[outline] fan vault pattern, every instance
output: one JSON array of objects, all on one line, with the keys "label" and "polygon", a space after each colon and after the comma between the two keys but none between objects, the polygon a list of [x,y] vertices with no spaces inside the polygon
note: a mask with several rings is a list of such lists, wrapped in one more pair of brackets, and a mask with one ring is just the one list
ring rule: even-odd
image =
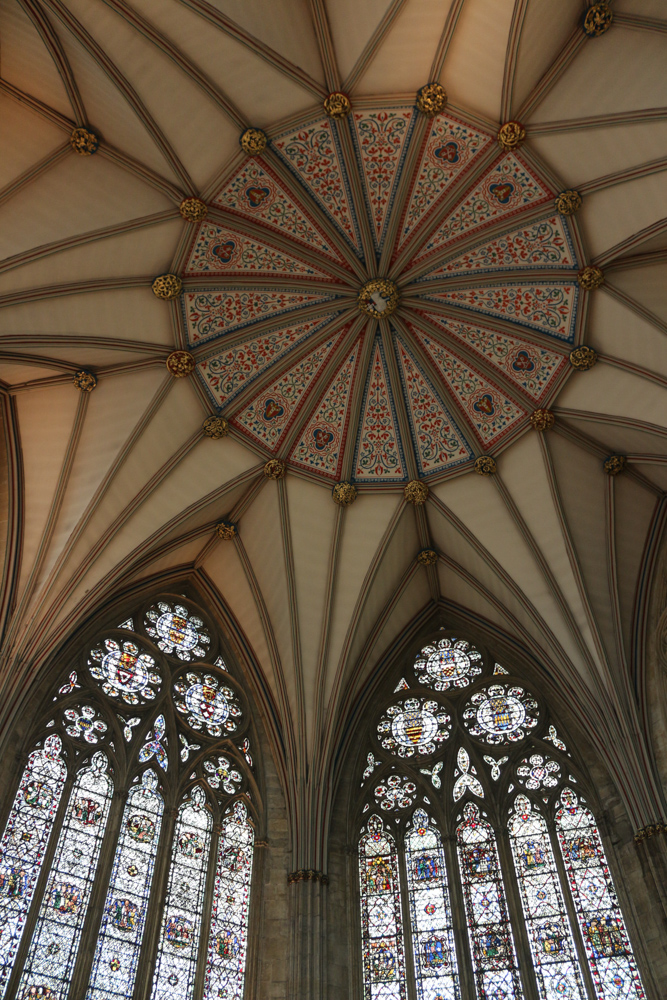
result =
[{"label": "fan vault pattern", "polygon": [[[352,112],[346,119],[310,118],[273,138],[266,150],[237,166],[214,195],[208,217],[195,228],[183,272],[182,318],[189,347],[197,352],[197,373],[213,405],[246,439],[299,472],[335,482],[347,466],[356,485],[404,483],[414,475],[439,478],[468,469],[478,454],[497,451],[526,429],[535,403],[546,406],[561,386],[568,368],[567,353],[579,340],[580,289],[576,278],[584,258],[575,221],[555,211],[556,188],[527,150],[504,152],[493,134],[448,113],[439,113],[415,138],[416,106],[394,106],[378,99],[378,108]],[[400,291],[399,307],[389,322],[370,319],[360,331],[355,302],[360,286],[381,270],[388,272]],[[250,330],[260,324],[270,332],[257,337]],[[372,245],[362,240],[363,230],[372,234]],[[234,222],[233,214],[243,219],[248,231]]]}]

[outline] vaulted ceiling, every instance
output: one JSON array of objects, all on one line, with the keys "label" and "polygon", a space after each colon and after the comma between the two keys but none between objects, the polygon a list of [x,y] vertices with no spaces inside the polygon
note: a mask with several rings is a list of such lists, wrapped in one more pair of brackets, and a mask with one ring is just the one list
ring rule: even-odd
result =
[{"label": "vaulted ceiling", "polygon": [[[255,663],[284,753],[285,782],[295,812],[317,810],[345,715],[379,660],[416,616],[448,601],[510,633],[543,663],[593,723],[596,739],[635,788],[625,799],[638,826],[658,809],[657,781],[642,762],[646,732],[640,656],[641,611],[667,490],[667,217],[667,23],[662,0],[615,0],[611,28],[598,37],[584,33],[582,0],[270,0],[1,0],[0,97],[4,135],[0,185],[0,364],[9,482],[3,653],[6,691],[20,687],[83,613],[130,582],[173,569],[195,570],[233,614]],[[379,320],[357,308],[358,289],[376,276],[393,278],[401,295],[395,314]],[[435,118],[416,110],[416,92],[428,82],[441,82],[449,102]],[[171,301],[154,295],[152,280],[165,272],[180,275],[184,290]],[[95,131],[100,146],[92,156],[77,155],[69,141],[75,126]],[[334,90],[349,95],[353,112],[339,121],[326,116],[322,101]],[[526,141],[508,151],[495,140],[501,123],[521,122]],[[164,363],[174,350],[191,351],[197,368],[175,379]],[[250,156],[238,143],[249,126],[266,132],[267,149]],[[574,215],[559,214],[554,199],[563,190],[578,190],[583,203]],[[207,219],[188,222],[178,209],[189,196],[208,204]],[[572,366],[569,352],[583,343],[598,354],[588,371]],[[332,485],[353,482],[358,496],[348,507],[333,502]],[[404,484],[417,479],[430,488],[424,505],[406,501]],[[226,437],[208,438],[202,424],[213,413],[229,421]],[[602,269],[603,285],[583,289],[576,275],[587,265]],[[546,407],[556,417],[552,429],[534,429],[530,414]],[[97,376],[93,392],[79,391],[72,378],[82,368]],[[264,464],[275,457],[287,464],[285,478],[269,479]],[[236,524],[236,536],[222,540],[214,529],[221,518]],[[496,473],[478,475],[475,459],[493,457]],[[617,476],[604,471],[609,455],[626,456]],[[423,548],[439,553],[431,566],[416,560]]]}]

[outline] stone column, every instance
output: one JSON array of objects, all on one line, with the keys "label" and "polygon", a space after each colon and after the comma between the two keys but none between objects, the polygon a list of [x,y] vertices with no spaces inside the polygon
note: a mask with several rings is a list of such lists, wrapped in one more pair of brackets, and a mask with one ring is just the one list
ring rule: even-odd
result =
[{"label": "stone column", "polygon": [[290,919],[290,1000],[326,1000],[326,897],[328,877],[320,871],[312,869],[300,869],[287,875]]}]

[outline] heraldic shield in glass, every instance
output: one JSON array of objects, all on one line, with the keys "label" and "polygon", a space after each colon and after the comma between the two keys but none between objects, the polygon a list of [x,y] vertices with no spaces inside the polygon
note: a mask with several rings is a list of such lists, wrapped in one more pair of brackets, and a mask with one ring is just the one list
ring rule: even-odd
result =
[{"label": "heraldic shield in glass", "polygon": [[364,1000],[525,1000],[646,1000],[595,817],[582,796],[573,757],[544,703],[483,648],[441,629],[401,671],[371,720],[366,742],[359,745],[356,809],[360,821],[359,874]]},{"label": "heraldic shield in glass", "polygon": [[[184,598],[165,595],[102,633],[98,641],[84,649],[51,691],[28,753],[0,843],[0,998],[28,1000],[129,1000],[140,982],[148,983],[152,1000],[244,1000],[252,876],[257,810],[247,793],[255,783],[251,733],[244,697],[219,653],[217,638],[202,612]],[[170,858],[168,865],[156,865],[161,852]],[[183,675],[184,662],[192,661],[193,670]],[[113,796],[120,796],[119,809],[112,809]]]}]

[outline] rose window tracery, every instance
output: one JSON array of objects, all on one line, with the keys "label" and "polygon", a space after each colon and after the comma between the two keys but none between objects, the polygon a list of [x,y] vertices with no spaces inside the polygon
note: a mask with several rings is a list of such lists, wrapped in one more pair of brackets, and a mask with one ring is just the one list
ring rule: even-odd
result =
[{"label": "rose window tracery", "polygon": [[108,638],[91,650],[88,664],[91,676],[101,683],[104,693],[132,705],[138,705],[154,699],[161,683],[154,658],[136,642],[128,639],[118,639]]},{"label": "rose window tracery", "polygon": [[538,721],[537,701],[521,687],[495,684],[475,693],[463,713],[463,720],[469,733],[490,744],[498,745],[523,739],[527,732],[536,726]]},{"label": "rose window tracery", "polygon": [[177,696],[175,706],[178,712],[185,717],[189,725],[196,730],[205,730],[210,736],[217,737],[233,734],[239,728],[242,712],[234,691],[227,685],[223,684],[213,675],[190,672],[177,681],[174,686],[174,691]]},{"label": "rose window tracery", "polygon": [[391,705],[385,712],[377,726],[377,731],[382,747],[401,757],[407,758],[417,755],[431,755],[448,738],[451,725],[450,716],[438,702],[429,699],[409,698]]}]

